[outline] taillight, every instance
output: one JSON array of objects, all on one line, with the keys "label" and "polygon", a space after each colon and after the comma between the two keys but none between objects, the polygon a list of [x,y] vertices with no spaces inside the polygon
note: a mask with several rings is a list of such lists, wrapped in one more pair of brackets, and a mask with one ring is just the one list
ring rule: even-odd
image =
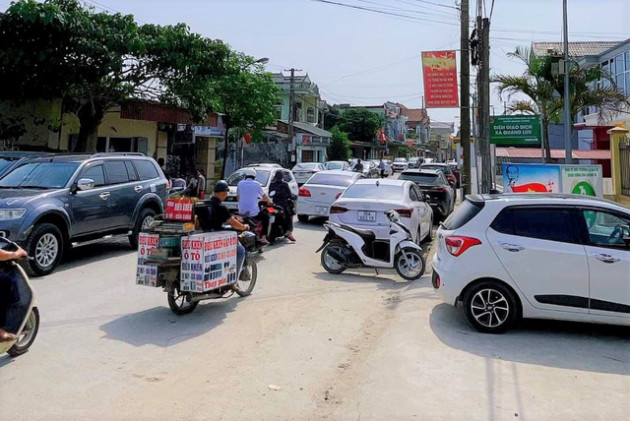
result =
[{"label": "taillight", "polygon": [[471,247],[482,244],[482,242],[478,239],[470,237],[456,236],[450,236],[445,238],[445,242],[446,246],[448,252],[455,257],[462,255],[465,251]]},{"label": "taillight", "polygon": [[443,192],[447,191],[445,187],[431,187],[430,190],[433,191]]},{"label": "taillight", "polygon": [[267,209],[268,213],[273,214],[277,213],[276,212],[276,209],[272,207],[268,207]]},{"label": "taillight", "polygon": [[335,196],[335,200],[339,199],[343,193],[344,192],[340,192]]},{"label": "taillight", "polygon": [[298,195],[301,197],[310,197],[312,196],[311,193],[308,189],[304,188],[300,188],[298,192]]},{"label": "taillight", "polygon": [[348,211],[348,209],[344,207],[340,206],[332,206],[330,210],[330,212],[331,214],[344,213]]},{"label": "taillight", "polygon": [[413,210],[412,209],[408,209],[404,208],[402,209],[395,209],[396,212],[402,217],[410,218],[412,215]]}]

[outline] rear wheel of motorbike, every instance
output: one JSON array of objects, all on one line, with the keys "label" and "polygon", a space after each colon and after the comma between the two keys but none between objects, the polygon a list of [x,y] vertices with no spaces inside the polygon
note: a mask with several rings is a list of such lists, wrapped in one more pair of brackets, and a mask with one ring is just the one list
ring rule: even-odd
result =
[{"label": "rear wheel of motorbike", "polygon": [[181,292],[177,286],[167,294],[168,303],[170,308],[175,314],[179,315],[183,315],[188,314],[195,310],[199,303],[198,301],[193,302],[189,301],[190,297],[190,294],[186,292]]},{"label": "rear wheel of motorbike", "polygon": [[396,255],[394,265],[397,272],[402,278],[409,281],[413,281],[419,279],[425,273],[425,261],[420,251],[412,248],[404,248]]},{"label": "rear wheel of motorbike", "polygon": [[321,263],[326,271],[332,274],[339,274],[345,271],[345,266],[329,254],[330,249],[339,248],[341,246],[333,244],[328,244],[324,249],[321,254]]},{"label": "rear wheel of motorbike", "polygon": [[23,330],[20,334],[18,340],[7,352],[10,356],[15,357],[19,356],[25,353],[33,343],[38,332],[40,319],[38,310],[37,308],[33,308],[30,314]]},{"label": "rear wheel of motorbike", "polygon": [[237,280],[235,287],[235,292],[241,297],[245,297],[251,295],[252,292],[256,284],[257,278],[257,266],[256,262],[252,262],[249,266],[248,265],[251,276],[249,281]]}]

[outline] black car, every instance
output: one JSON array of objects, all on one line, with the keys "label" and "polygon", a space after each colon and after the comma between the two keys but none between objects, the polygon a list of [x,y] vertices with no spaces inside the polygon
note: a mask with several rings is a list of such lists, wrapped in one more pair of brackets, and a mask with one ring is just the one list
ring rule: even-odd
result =
[{"label": "black car", "polygon": [[441,163],[428,163],[426,164],[422,164],[420,167],[421,170],[439,170],[443,172],[451,186],[455,187],[457,184],[457,180],[455,175],[449,164]]},{"label": "black car", "polygon": [[418,170],[406,170],[401,173],[399,179],[413,181],[418,185],[425,196],[426,200],[440,220],[444,220],[453,210],[455,205],[455,192],[442,171],[438,170],[427,170],[422,169]]},{"label": "black car", "polygon": [[21,245],[34,260],[28,261],[28,269],[35,275],[45,275],[51,273],[59,263],[65,251],[73,247],[117,235],[128,236],[132,247],[137,248],[138,233],[151,222],[155,216],[162,213],[167,195],[167,180],[156,161],[141,154],[116,154],[70,155],[58,154],[27,160],[0,179],[0,234]]}]

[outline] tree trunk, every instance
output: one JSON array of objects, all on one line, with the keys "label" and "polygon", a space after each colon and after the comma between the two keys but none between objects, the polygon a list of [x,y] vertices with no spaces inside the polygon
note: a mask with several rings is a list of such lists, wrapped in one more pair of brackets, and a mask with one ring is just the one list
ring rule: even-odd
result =
[{"label": "tree trunk", "polygon": [[[80,128],[77,140],[75,147],[70,152],[83,152],[92,153],[96,151],[98,136],[98,128],[103,118],[104,114],[103,112],[93,112],[92,107],[84,106],[76,114],[79,120]],[[68,145],[70,150],[71,146],[72,145]]]},{"label": "tree trunk", "polygon": [[224,120],[225,131],[224,138],[223,163],[221,173],[221,179],[225,179],[226,173],[226,166],[228,157],[229,137],[229,131],[230,127],[229,122],[229,117],[228,119],[225,115]]}]

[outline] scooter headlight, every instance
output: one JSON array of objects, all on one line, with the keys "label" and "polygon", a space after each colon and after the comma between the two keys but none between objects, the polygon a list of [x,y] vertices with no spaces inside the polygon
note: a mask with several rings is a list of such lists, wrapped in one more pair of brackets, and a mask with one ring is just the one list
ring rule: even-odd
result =
[{"label": "scooter headlight", "polygon": [[0,210],[0,221],[13,220],[22,218],[26,212],[26,208],[3,208],[1,209]]}]

